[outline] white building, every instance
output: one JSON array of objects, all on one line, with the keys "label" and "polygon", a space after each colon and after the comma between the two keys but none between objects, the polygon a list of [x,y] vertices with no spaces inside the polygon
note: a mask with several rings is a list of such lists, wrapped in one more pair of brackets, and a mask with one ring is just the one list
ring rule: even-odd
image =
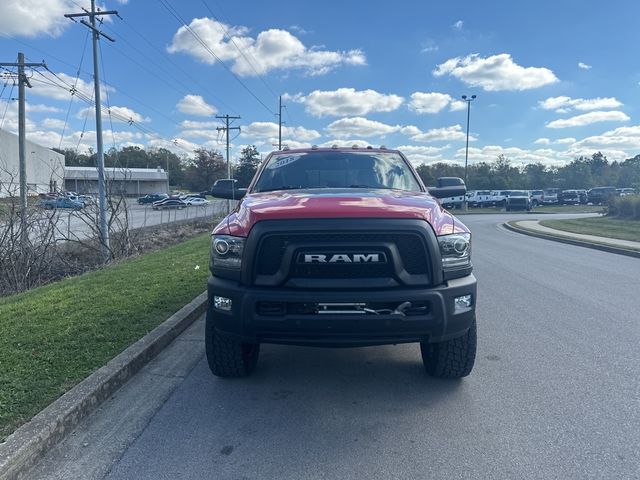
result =
[{"label": "white building", "polygon": [[[64,171],[65,159],[64,155],[26,140],[25,154],[28,195],[34,195],[47,192],[61,188],[64,181]],[[18,136],[0,129],[0,197],[19,195],[19,171]]]},{"label": "white building", "polygon": [[[159,168],[155,169],[137,168],[105,168],[105,177],[109,188],[113,192],[130,196],[139,196],[154,193],[167,193],[169,188],[166,170]],[[64,176],[65,180],[64,185],[65,190],[72,191],[82,194],[91,194],[95,195],[98,191],[98,178],[97,167],[66,166]]]}]

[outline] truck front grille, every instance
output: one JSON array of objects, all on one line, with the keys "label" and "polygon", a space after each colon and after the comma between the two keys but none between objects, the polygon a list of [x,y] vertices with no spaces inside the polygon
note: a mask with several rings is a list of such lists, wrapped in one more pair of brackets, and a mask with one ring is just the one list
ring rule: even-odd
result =
[{"label": "truck front grille", "polygon": [[[418,232],[400,232],[396,233],[382,232],[333,232],[319,231],[311,233],[268,233],[260,239],[255,260],[255,276],[274,276],[285,271],[287,278],[318,279],[385,278],[393,278],[399,269],[409,275],[428,275],[430,262],[425,242]],[[376,263],[303,264],[296,261],[298,255],[303,252],[355,253],[373,251],[383,252],[387,262]]]}]

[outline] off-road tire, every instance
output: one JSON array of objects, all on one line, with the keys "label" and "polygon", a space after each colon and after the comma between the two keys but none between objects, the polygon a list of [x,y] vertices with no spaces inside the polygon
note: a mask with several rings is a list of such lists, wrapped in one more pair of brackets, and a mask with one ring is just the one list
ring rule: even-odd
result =
[{"label": "off-road tire", "polygon": [[476,356],[477,334],[475,318],[469,330],[463,336],[442,342],[434,343],[421,342],[420,346],[424,366],[426,371],[430,376],[450,379],[461,378],[469,375],[473,368]]},{"label": "off-road tire", "polygon": [[208,318],[206,324],[206,356],[210,369],[214,375],[226,378],[237,378],[250,376],[256,368],[259,355],[260,344],[246,343],[220,333],[216,331],[212,321]]}]

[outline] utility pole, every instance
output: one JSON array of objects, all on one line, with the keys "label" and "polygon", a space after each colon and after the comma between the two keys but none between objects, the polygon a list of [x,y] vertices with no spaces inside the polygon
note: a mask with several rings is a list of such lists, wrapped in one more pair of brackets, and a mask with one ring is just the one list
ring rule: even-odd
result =
[{"label": "utility pole", "polygon": [[116,40],[101,31],[96,26],[96,16],[115,15],[119,14],[116,10],[101,11],[96,11],[95,0],[91,0],[91,11],[84,9],[84,13],[65,14],[65,18],[89,17],[90,23],[83,19],[79,21],[92,31],[93,55],[94,77],[96,130],[97,144],[98,199],[99,201],[99,232],[103,261],[108,262],[110,258],[109,234],[107,222],[107,214],[104,163],[101,106],[99,72],[99,55],[98,42],[101,36],[112,42]]},{"label": "utility pole", "polygon": [[282,96],[279,96],[279,100],[278,127],[278,150],[282,150]]},{"label": "utility pole", "polygon": [[18,104],[18,133],[19,167],[19,182],[20,198],[21,218],[23,222],[25,218],[25,211],[27,207],[27,186],[26,163],[26,154],[25,149],[26,145],[25,118],[25,85],[30,88],[32,87],[24,71],[25,67],[46,67],[46,63],[25,63],[23,53],[19,51],[17,63],[0,63],[0,67],[18,67],[18,89],[19,93]]},{"label": "utility pole", "polygon": [[465,186],[467,183],[468,161],[469,136],[470,114],[470,106],[472,101],[476,99],[476,95],[472,95],[469,99],[466,95],[462,95],[462,99],[467,103],[467,119],[466,140],[465,161],[465,165],[464,176]]},{"label": "utility pole", "polygon": [[227,164],[228,178],[231,179],[232,177],[231,172],[230,159],[230,155],[229,151],[230,149],[230,145],[229,134],[230,130],[238,130],[240,133],[241,127],[230,127],[230,120],[240,119],[240,116],[234,116],[224,115],[218,116],[217,114],[216,118],[225,120],[225,126],[216,128],[217,131],[226,131],[226,158]]}]

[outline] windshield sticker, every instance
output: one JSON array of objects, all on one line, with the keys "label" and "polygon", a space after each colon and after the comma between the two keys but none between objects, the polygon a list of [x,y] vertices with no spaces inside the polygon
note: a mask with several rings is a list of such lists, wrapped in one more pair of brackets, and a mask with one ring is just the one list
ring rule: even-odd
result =
[{"label": "windshield sticker", "polygon": [[279,156],[278,160],[274,162],[267,167],[269,169],[275,169],[283,167],[292,163],[300,159],[303,155],[297,154],[299,155],[293,155]]}]

